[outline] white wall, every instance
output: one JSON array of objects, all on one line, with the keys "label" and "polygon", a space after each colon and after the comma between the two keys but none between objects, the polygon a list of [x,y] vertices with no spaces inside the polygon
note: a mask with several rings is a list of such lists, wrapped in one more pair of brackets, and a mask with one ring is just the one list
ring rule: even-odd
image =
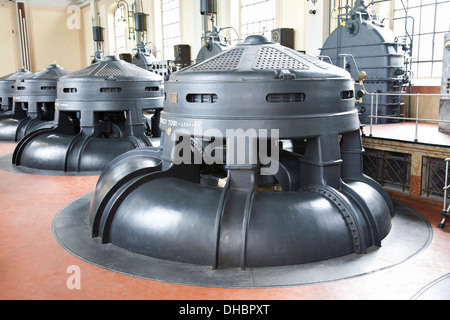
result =
[{"label": "white wall", "polygon": [[0,73],[0,77],[16,72],[21,67],[20,59],[18,53],[17,25],[15,22],[15,6],[10,2],[8,3],[0,3]]},{"label": "white wall", "polygon": [[[84,38],[80,28],[69,28],[67,22],[70,18],[72,14],[66,10],[71,2],[64,0],[59,1],[39,0],[23,0],[25,7],[27,30],[27,46],[31,60],[30,71],[35,72],[47,67],[50,64],[56,62],[61,66],[71,71],[79,70],[83,64],[83,57]],[[16,3],[12,1],[0,1],[0,44],[1,48],[0,53],[0,74],[5,74],[13,72],[22,67],[21,54],[21,49],[19,38]]]}]

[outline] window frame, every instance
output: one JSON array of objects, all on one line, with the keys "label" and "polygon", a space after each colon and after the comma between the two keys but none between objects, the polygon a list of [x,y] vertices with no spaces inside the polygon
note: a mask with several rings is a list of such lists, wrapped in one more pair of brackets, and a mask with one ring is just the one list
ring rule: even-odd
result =
[{"label": "window frame", "polygon": [[[450,0],[421,0],[411,1],[403,0],[404,8],[401,0],[395,0],[393,10],[394,18],[404,17],[406,7],[406,14],[414,19],[409,18],[407,24],[407,28],[413,38],[412,61],[411,67],[413,79],[416,83],[431,83],[439,85],[442,77],[442,57],[444,42],[443,40],[444,34],[450,32],[450,24],[446,27],[442,27],[438,24],[440,5],[444,5],[450,7]],[[405,34],[405,20],[399,19],[394,24],[393,31],[397,34]],[[406,36],[398,36],[402,39]],[[432,12],[433,16],[429,17]]]},{"label": "window frame", "polygon": [[[120,22],[117,16],[117,11],[122,10],[121,16],[125,19],[128,19],[126,11],[124,4],[120,4],[114,11],[113,13],[114,19],[114,37],[115,53],[118,55],[122,53],[126,53],[128,49],[128,45],[127,36],[128,27],[124,22]],[[123,35],[118,35],[118,31],[120,28],[120,24],[122,23],[123,24],[121,29],[123,29]],[[124,42],[119,47],[118,40],[119,38],[123,38],[121,42]]]}]

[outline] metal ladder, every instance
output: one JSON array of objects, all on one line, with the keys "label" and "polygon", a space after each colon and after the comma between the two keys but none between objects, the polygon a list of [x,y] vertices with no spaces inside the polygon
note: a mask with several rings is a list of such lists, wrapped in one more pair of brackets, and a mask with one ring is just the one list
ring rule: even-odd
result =
[{"label": "metal ladder", "polygon": [[450,187],[449,183],[448,182],[448,178],[449,166],[450,158],[446,158],[448,159],[445,159],[446,164],[445,183],[443,190],[444,190],[444,200],[443,209],[441,213],[443,215],[443,219],[439,225],[438,224],[438,228],[443,229],[445,226],[445,222],[448,217],[450,217],[449,210],[450,212],[450,204],[447,208],[447,192]]}]

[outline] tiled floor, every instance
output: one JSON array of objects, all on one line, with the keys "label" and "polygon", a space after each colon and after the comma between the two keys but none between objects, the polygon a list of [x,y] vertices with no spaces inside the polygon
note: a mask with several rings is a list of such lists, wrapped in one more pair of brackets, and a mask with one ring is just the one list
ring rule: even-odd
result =
[{"label": "tiled floor", "polygon": [[[106,270],[83,261],[68,252],[57,243],[52,234],[51,227],[54,217],[62,208],[75,199],[93,190],[98,177],[78,177],[40,176],[0,171],[0,299],[63,299],[67,300],[82,299],[122,299],[179,300],[183,299],[202,300],[221,300],[225,299],[240,300],[283,300],[372,299],[410,299],[425,286],[450,272],[450,218],[446,229],[436,229],[442,217],[440,214],[441,208],[412,202],[406,203],[425,215],[433,227],[433,236],[431,244],[423,251],[405,262],[391,268],[344,280],[305,286],[261,289],[220,289],[169,284],[132,277]],[[67,286],[69,275],[66,270],[73,265],[79,266],[81,273],[81,288],[69,290]],[[13,152],[15,144],[0,143],[0,156],[5,156]]]}]

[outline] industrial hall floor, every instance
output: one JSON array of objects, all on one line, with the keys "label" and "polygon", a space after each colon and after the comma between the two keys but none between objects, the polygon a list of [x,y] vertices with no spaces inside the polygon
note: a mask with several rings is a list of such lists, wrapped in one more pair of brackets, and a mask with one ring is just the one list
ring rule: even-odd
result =
[{"label": "industrial hall floor", "polygon": [[[450,218],[445,229],[435,228],[442,220],[441,207],[405,200],[400,200],[422,214],[430,224],[432,231],[432,238],[426,248],[405,261],[391,267],[348,278],[309,285],[283,286],[260,288],[223,288],[174,284],[140,278],[108,270],[90,263],[75,256],[59,245],[51,231],[52,223],[55,217],[63,208],[76,199],[94,190],[99,176],[61,176],[37,175],[0,170],[0,299],[5,300],[151,300],[409,300],[417,298],[422,291],[450,275]],[[79,267],[81,288],[69,288],[68,279],[70,275],[68,271],[71,266]],[[0,157],[13,153],[16,144],[12,143],[0,143]]]}]

